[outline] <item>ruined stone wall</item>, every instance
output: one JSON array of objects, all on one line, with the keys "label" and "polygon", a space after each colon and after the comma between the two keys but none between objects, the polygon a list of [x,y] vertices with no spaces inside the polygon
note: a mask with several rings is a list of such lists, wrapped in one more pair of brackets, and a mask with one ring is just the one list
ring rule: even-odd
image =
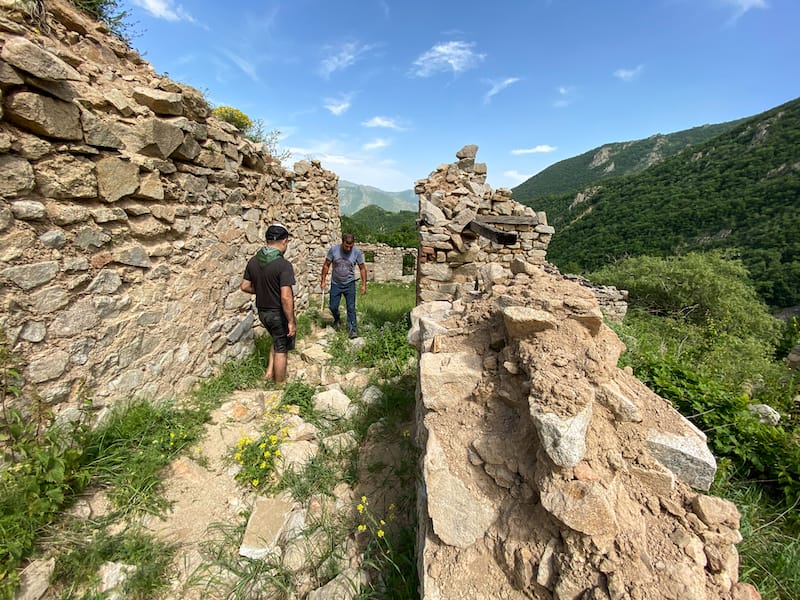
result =
[{"label": "ruined stone wall", "polygon": [[[461,210],[453,210],[422,233],[430,240],[452,243],[453,249],[441,248],[444,260],[420,265],[418,296],[423,299],[413,311],[409,341],[419,349],[416,438],[421,449],[421,486],[418,496],[418,560],[423,598],[442,600],[467,598],[661,600],[757,598],[751,586],[738,581],[739,512],[732,503],[706,494],[717,469],[703,433],[616,362],[625,346],[605,323],[594,290],[544,264],[540,253],[508,253],[473,240],[458,247],[453,237],[462,225]],[[427,201],[446,207],[463,170],[442,166],[421,187]],[[460,254],[491,253],[495,262],[480,264]],[[477,291],[469,282],[476,271],[482,282]],[[507,200],[512,215],[524,211]]]},{"label": "ruined stone wall", "polygon": [[396,281],[411,282],[415,280],[415,272],[408,275],[403,275],[403,261],[405,256],[411,254],[416,262],[417,249],[391,247],[385,244],[361,244],[357,245],[362,251],[372,253],[373,260],[366,263],[368,281],[383,282],[392,282]]},{"label": "ruined stone wall", "polygon": [[[547,246],[554,231],[547,223],[545,214],[513,201],[510,190],[501,188],[495,191],[486,182],[486,164],[475,162],[478,146],[468,144],[456,154],[457,162],[441,166],[426,179],[415,183],[415,193],[419,195],[420,247],[418,270],[418,298],[422,301],[454,299],[491,284],[492,279],[508,274],[518,264],[542,264],[545,259]],[[508,246],[495,243],[469,229],[468,224],[475,220],[480,220],[497,229],[518,234],[517,242]]]},{"label": "ruined stone wall", "polygon": [[0,325],[23,364],[27,398],[34,389],[47,401],[63,409],[89,395],[98,404],[125,396],[168,397],[179,395],[226,360],[247,354],[260,325],[252,310],[252,297],[237,290],[247,260],[263,243],[264,230],[271,221],[283,221],[294,235],[286,256],[296,264],[298,309],[302,309],[316,286],[326,247],[337,238],[340,226],[336,175],[314,161],[296,163],[293,171],[284,168],[259,145],[247,140],[232,126],[216,119],[198,91],[159,75],[131,49],[62,0],[47,1],[47,21],[34,23],[5,3],[0,8],[0,242]]}]

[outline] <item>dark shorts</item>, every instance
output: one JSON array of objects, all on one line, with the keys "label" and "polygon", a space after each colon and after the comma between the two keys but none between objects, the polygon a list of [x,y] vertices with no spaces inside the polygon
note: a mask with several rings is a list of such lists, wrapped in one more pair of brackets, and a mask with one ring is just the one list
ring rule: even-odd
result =
[{"label": "dark shorts", "polygon": [[295,348],[295,337],[288,337],[288,321],[282,310],[265,310],[259,309],[258,314],[261,322],[267,330],[273,339],[273,348],[276,353],[285,353]]}]

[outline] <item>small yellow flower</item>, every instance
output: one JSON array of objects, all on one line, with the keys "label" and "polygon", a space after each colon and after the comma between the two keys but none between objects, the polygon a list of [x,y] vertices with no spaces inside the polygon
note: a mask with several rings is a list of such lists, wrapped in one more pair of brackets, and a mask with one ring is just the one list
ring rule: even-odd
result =
[{"label": "small yellow flower", "polygon": [[264,461],[263,460],[260,464],[259,468],[261,469],[265,469],[267,465],[268,464]]},{"label": "small yellow flower", "polygon": [[273,434],[269,436],[269,437],[271,444],[275,445],[277,442],[277,436]]},{"label": "small yellow flower", "polygon": [[280,456],[281,454],[281,453],[280,449],[276,449],[275,452],[275,456]]},{"label": "small yellow flower", "polygon": [[364,505],[360,503],[357,505],[357,509],[359,513],[363,513],[365,509]]},{"label": "small yellow flower", "polygon": [[382,519],[379,521],[381,526],[385,525],[386,524],[384,520]]},{"label": "small yellow flower", "polygon": [[253,486],[254,487],[258,487],[259,483],[259,479],[253,479],[251,482]]},{"label": "small yellow flower", "polygon": [[267,458],[269,458],[271,455],[270,451],[268,450],[267,449],[264,453],[264,457]]},{"label": "small yellow flower", "polygon": [[238,452],[234,454],[234,460],[239,461],[243,460],[242,459],[242,456],[240,452]]},{"label": "small yellow flower", "polygon": [[358,531],[362,532],[366,530],[366,525],[362,524],[359,524],[357,528],[358,530]]},{"label": "small yellow flower", "polygon": [[408,438],[410,435],[410,431],[408,430],[403,430],[402,435],[404,438]]},{"label": "small yellow flower", "polygon": [[264,442],[260,444],[259,447],[260,450],[264,450],[266,447],[266,442]]},{"label": "small yellow flower", "polygon": [[388,508],[390,512],[391,511],[394,511],[396,509],[396,505],[393,503],[391,503]]},{"label": "small yellow flower", "polygon": [[379,538],[383,538],[385,534],[383,529],[378,529],[377,531],[377,535]]},{"label": "small yellow flower", "polygon": [[175,438],[175,434],[174,432],[170,432],[169,437],[170,435],[170,439],[174,439]]},{"label": "small yellow flower", "polygon": [[361,496],[361,501],[364,505],[368,505],[368,501],[366,496],[364,495]]}]

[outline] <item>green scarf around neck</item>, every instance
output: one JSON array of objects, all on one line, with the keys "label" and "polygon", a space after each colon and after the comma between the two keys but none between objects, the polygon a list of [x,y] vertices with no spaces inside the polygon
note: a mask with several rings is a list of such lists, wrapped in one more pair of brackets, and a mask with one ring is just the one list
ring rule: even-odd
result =
[{"label": "green scarf around neck", "polygon": [[264,246],[257,252],[256,256],[260,266],[265,266],[276,259],[282,257],[283,253],[279,250],[275,248],[271,248]]}]

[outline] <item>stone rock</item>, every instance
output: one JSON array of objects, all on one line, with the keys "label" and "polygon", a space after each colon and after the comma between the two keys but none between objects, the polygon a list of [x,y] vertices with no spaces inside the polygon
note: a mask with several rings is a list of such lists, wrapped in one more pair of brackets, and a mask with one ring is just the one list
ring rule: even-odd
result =
[{"label": "stone rock", "polygon": [[654,431],[650,431],[647,441],[650,450],[654,457],[684,482],[697,489],[708,490],[714,479],[716,471],[716,460],[704,441],[698,436],[693,433],[683,435]]},{"label": "stone rock", "polygon": [[112,254],[112,260],[117,263],[144,268],[151,268],[151,263],[150,258],[144,247],[138,245],[119,248],[115,248]]},{"label": "stone rock", "polygon": [[69,140],[83,140],[83,135],[80,119],[80,112],[76,105],[26,91],[20,91],[9,96],[4,104],[5,110],[4,118],[33,133],[53,138]]},{"label": "stone rock", "polygon": [[724,525],[738,530],[740,523],[740,515],[736,505],[731,502],[721,498],[699,494],[692,500],[692,508],[695,514],[709,527],[714,528],[719,525]]},{"label": "stone rock", "polygon": [[483,358],[479,355],[466,352],[459,353],[424,353],[421,357],[419,363],[419,380],[424,406],[430,410],[440,411],[455,407],[460,403],[468,401],[482,377],[483,371]]},{"label": "stone rock", "polygon": [[543,487],[540,498],[543,507],[556,518],[570,528],[581,533],[594,536],[607,535],[615,532],[617,528],[615,506],[615,494],[612,486],[607,488],[602,482],[568,481],[559,481],[554,479],[547,482]]},{"label": "stone rock", "polygon": [[752,414],[756,416],[761,423],[767,424],[773,426],[773,427],[778,425],[781,419],[780,413],[770,406],[765,404],[748,404],[748,408]]},{"label": "stone rock", "polygon": [[586,435],[592,416],[592,407],[590,403],[574,416],[568,417],[562,417],[552,412],[545,412],[544,408],[533,400],[530,404],[530,413],[544,450],[550,459],[557,465],[561,467],[575,467],[583,458],[586,447]]},{"label": "stone rock", "polygon": [[183,111],[182,97],[180,93],[175,93],[144,87],[135,87],[133,90],[133,99],[152,110],[157,114],[170,115],[181,115]]},{"label": "stone rock", "polygon": [[38,220],[44,218],[46,214],[46,212],[44,204],[40,202],[31,200],[22,200],[11,203],[11,210],[15,218],[22,220]]},{"label": "stone rock", "polygon": [[59,349],[52,349],[41,355],[34,357],[29,363],[25,373],[27,380],[37,384],[57,378],[63,374],[69,363],[69,354]]},{"label": "stone rock", "polygon": [[329,418],[338,419],[345,418],[351,414],[351,401],[349,397],[340,390],[334,388],[315,394],[312,399],[313,404],[316,411]]},{"label": "stone rock", "polygon": [[10,279],[15,284],[24,290],[30,290],[50,281],[55,277],[59,270],[58,262],[54,261],[45,261],[47,262],[32,263],[24,265],[9,267],[0,271],[0,276]]},{"label": "stone rock", "polygon": [[490,525],[496,519],[496,509],[490,500],[477,491],[468,489],[460,479],[451,473],[444,453],[436,435],[431,430],[429,434],[426,451],[423,460],[423,471],[429,497],[437,498],[436,502],[428,502],[428,508],[434,531],[444,544],[461,548],[466,548],[483,536]]},{"label": "stone rock", "polygon": [[522,339],[543,331],[556,328],[557,323],[553,315],[548,312],[524,306],[509,306],[502,310],[504,324],[509,337],[517,339]]},{"label": "stone rock", "polygon": [[55,558],[34,560],[25,567],[20,575],[20,584],[14,596],[14,600],[40,600],[47,592],[49,588],[49,581],[55,567]]},{"label": "stone rock", "polygon": [[138,128],[137,132],[140,138],[140,147],[136,150],[145,155],[160,158],[168,158],[183,142],[184,134],[178,127],[159,118],[150,118],[141,123]]},{"label": "stone rock", "polygon": [[115,202],[121,198],[132,194],[137,190],[139,183],[138,175],[139,167],[131,162],[122,160],[115,157],[108,157],[97,162],[96,168],[98,188],[100,196],[107,202]]},{"label": "stone rock", "polygon": [[615,382],[610,382],[602,383],[597,391],[597,397],[614,415],[618,422],[641,422],[642,418],[641,414],[635,403],[626,397]]},{"label": "stone rock", "polygon": [[4,154],[0,156],[0,171],[4,174],[0,179],[0,196],[8,198],[12,198],[29,192],[34,188],[35,182],[33,169],[29,162],[23,158],[12,155],[6,155]]},{"label": "stone rock", "polygon": [[49,81],[80,80],[80,74],[72,67],[56,56],[23,37],[11,37],[5,41],[0,57],[8,63],[38,78]]},{"label": "stone rock", "polygon": [[[93,162],[83,157],[75,157],[68,155],[57,155],[51,158],[46,158],[38,163],[35,176],[37,186],[42,194],[47,197],[59,199],[93,199],[97,197],[97,184]],[[48,212],[51,207],[48,203]],[[62,222],[56,224],[68,224]]]},{"label": "stone rock", "polygon": [[369,582],[367,574],[362,569],[347,568],[330,581],[320,588],[312,591],[307,595],[307,600],[352,600],[357,597]]},{"label": "stone rock", "polygon": [[255,560],[261,560],[272,554],[280,555],[280,549],[277,543],[293,505],[290,499],[284,495],[276,497],[257,497],[246,528],[239,550],[239,555]]}]

